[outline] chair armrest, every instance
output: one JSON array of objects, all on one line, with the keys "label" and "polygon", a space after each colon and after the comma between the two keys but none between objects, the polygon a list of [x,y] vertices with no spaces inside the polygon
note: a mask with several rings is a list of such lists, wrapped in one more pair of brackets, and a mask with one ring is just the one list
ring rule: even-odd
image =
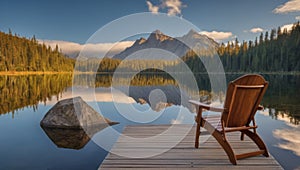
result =
[{"label": "chair armrest", "polygon": [[199,106],[201,108],[212,111],[217,112],[223,112],[224,110],[224,108],[215,107],[202,103],[198,101],[193,100],[189,100],[189,104],[190,103],[194,105]]}]

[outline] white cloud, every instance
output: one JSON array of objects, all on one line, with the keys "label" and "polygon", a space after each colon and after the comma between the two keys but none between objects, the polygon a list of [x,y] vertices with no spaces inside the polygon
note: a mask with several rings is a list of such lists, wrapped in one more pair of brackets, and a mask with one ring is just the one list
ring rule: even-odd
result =
[{"label": "white cloud", "polygon": [[296,20],[300,20],[300,16],[296,16],[295,18]]},{"label": "white cloud", "polygon": [[300,0],[290,0],[284,4],[279,6],[272,11],[275,13],[283,13],[298,12],[300,11]]},{"label": "white cloud", "polygon": [[287,31],[291,31],[291,30],[293,26],[293,24],[287,24],[282,26],[281,27],[281,31],[284,31],[282,30],[287,29]]},{"label": "white cloud", "polygon": [[250,31],[250,32],[255,33],[263,32],[264,30],[262,28],[256,27],[257,28],[252,28]]},{"label": "white cloud", "polygon": [[146,1],[146,2],[148,6],[148,10],[154,14],[157,14],[159,10],[159,7],[158,6],[154,6],[150,1]]},{"label": "white cloud", "polygon": [[181,9],[186,6],[182,4],[181,0],[161,0],[161,4],[158,6],[153,5],[150,1],[146,1],[148,8],[149,11],[155,14],[157,14],[160,8],[161,9],[167,9],[167,14],[170,16],[181,15]]},{"label": "white cloud", "polygon": [[203,31],[199,33],[202,34],[207,35],[207,36],[212,38],[217,41],[218,41],[230,38],[233,36],[232,32],[222,32],[214,31],[210,32],[206,31]]},{"label": "white cloud", "polygon": [[180,0],[163,0],[162,5],[162,6],[167,8],[168,9],[168,13],[167,14],[171,16],[175,16],[176,15],[181,14],[182,3]]},{"label": "white cloud", "polygon": [[134,42],[132,41],[124,41],[116,43],[108,43],[88,44],[84,44],[84,45],[72,42],[55,40],[39,40],[39,43],[44,43],[48,46],[50,46],[53,50],[57,44],[62,51],[62,53],[74,58],[75,57],[82,51],[86,57],[103,57],[105,56],[110,57],[122,51],[127,47],[131,46]]}]

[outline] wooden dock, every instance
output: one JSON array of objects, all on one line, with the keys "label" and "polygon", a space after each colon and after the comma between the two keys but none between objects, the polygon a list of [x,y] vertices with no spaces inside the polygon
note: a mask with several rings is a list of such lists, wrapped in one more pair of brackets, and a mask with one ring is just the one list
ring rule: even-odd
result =
[{"label": "wooden dock", "polygon": [[[173,148],[169,149],[169,145],[173,144],[173,139],[179,139],[177,138],[178,133],[160,134],[165,131],[171,126],[184,129],[187,125],[146,125],[138,126],[129,126],[125,127],[123,134],[114,145],[110,153],[106,157],[100,167],[101,170],[142,169],[197,169],[201,168],[206,169],[277,169],[283,169],[275,159],[273,156],[268,157],[260,156],[238,160],[237,165],[232,165],[228,159],[226,154],[214,138],[208,134],[204,135],[199,139],[206,142],[200,143],[199,149],[194,149],[194,141],[195,127],[192,127],[185,137]],[[240,134],[235,132],[233,133],[228,133],[227,139],[231,142],[233,148],[236,153],[240,153],[251,150],[257,150],[256,146],[246,135],[244,141],[240,141]],[[137,139],[140,138],[150,137],[158,134],[163,135],[167,138],[162,138],[153,145],[153,143],[148,145],[144,143],[135,142],[127,139],[126,135]],[[166,152],[161,153],[161,154],[146,158],[130,158],[118,155],[123,153],[135,155],[139,152],[148,153],[155,152],[166,149]]]}]

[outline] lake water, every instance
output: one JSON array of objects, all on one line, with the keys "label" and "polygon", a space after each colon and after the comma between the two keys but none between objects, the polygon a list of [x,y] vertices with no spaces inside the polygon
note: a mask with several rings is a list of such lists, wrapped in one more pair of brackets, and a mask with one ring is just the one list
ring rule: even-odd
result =
[{"label": "lake water", "polygon": [[[54,75],[12,76],[0,76],[0,169],[97,169],[108,152],[99,146],[99,142],[107,148],[111,147],[118,137],[113,136],[105,129],[94,134],[91,140],[81,132],[74,132],[48,131],[40,127],[40,122],[49,109],[60,99],[72,97],[72,75],[64,74]],[[128,92],[122,86],[123,78],[119,81],[117,89],[113,89],[117,94],[111,97],[111,75],[100,75],[96,77],[95,90],[82,82],[84,88],[77,89],[82,95],[84,100],[97,110],[100,108],[101,114],[114,121],[121,123],[111,127],[121,133],[125,125],[136,124],[161,124],[184,123],[193,123],[193,109],[188,107],[184,101],[190,95],[197,92],[191,91],[178,98],[178,84],[168,75],[144,75],[138,76],[131,80],[131,85]],[[300,76],[288,75],[263,75],[270,84],[262,103],[266,109],[256,114],[256,121],[259,127],[258,132],[266,143],[269,151],[285,169],[293,169],[300,168],[300,127],[299,123],[300,117]],[[147,116],[145,123],[138,123],[119,113],[118,107],[127,108],[131,106],[142,113],[141,120]],[[210,85],[207,75],[196,75],[199,88],[201,94],[210,94]],[[158,93],[165,92],[162,98],[163,102],[150,100],[153,91]],[[215,93],[212,98],[213,102],[222,102],[222,93]],[[88,90],[94,90],[97,107],[90,97]],[[226,75],[227,81],[234,79],[240,75]],[[70,143],[60,140],[67,136],[75,137],[69,139]],[[183,117],[178,119],[178,111],[182,111]],[[135,113],[129,113],[136,117],[141,116]],[[151,103],[151,107],[147,104],[140,103]]]}]

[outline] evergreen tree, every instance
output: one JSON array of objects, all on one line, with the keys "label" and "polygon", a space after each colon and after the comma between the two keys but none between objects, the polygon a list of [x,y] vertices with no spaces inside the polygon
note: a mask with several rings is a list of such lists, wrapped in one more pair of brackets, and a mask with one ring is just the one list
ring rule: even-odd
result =
[{"label": "evergreen tree", "polygon": [[0,71],[73,71],[75,61],[65,56],[58,51],[58,45],[53,51],[49,45],[48,49],[45,44],[39,44],[34,35],[30,40],[24,37],[20,37],[16,35],[12,35],[12,31],[10,29],[8,34],[0,31]]}]

